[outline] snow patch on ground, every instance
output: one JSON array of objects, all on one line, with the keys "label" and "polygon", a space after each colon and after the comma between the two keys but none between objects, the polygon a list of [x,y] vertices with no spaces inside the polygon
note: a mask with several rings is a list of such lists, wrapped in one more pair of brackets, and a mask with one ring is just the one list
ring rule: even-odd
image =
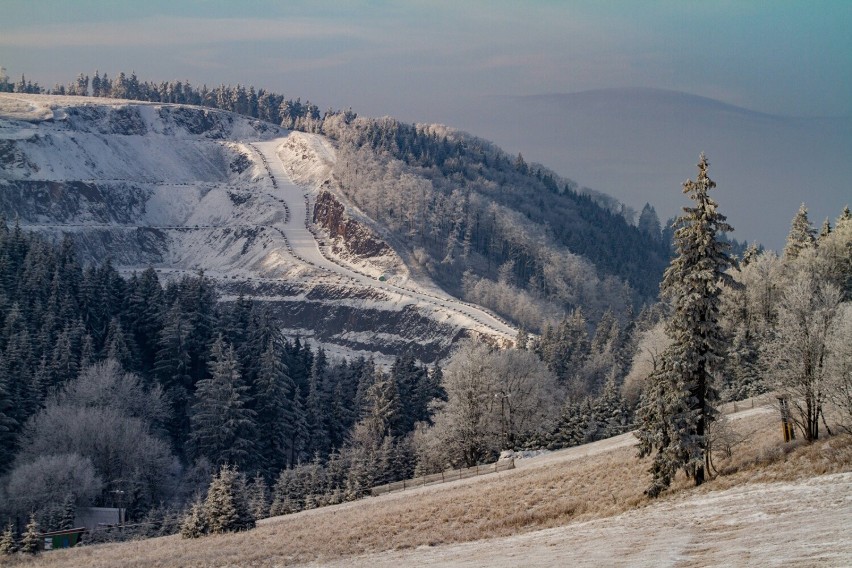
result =
[{"label": "snow patch on ground", "polygon": [[493,568],[575,566],[643,567],[680,566],[852,566],[852,539],[848,533],[852,523],[852,473],[840,473],[795,482],[753,484],[661,502],[616,516],[513,536],[448,546],[422,547],[414,550],[365,555],[328,563],[314,563],[309,566],[395,568],[399,566],[468,567],[488,566]]}]

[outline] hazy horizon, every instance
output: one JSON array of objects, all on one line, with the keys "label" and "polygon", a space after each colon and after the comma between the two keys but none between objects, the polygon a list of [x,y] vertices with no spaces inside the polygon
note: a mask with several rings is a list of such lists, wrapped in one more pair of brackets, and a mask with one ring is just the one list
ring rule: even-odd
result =
[{"label": "hazy horizon", "polygon": [[[365,116],[393,116],[408,122],[442,122],[493,140],[510,151],[525,151],[556,171],[594,189],[607,192],[635,207],[649,200],[664,214],[680,198],[674,186],[672,200],[663,201],[647,187],[668,186],[668,176],[691,174],[694,156],[674,171],[662,171],[645,185],[624,184],[622,176],[597,176],[592,163],[612,163],[620,158],[603,136],[612,126],[601,127],[600,140],[576,153],[576,141],[550,154],[534,147],[545,132],[535,133],[529,124],[486,112],[498,97],[503,103],[518,100],[540,108],[542,101],[522,97],[563,97],[591,91],[618,89],[658,89],[679,92],[777,117],[852,117],[852,34],[848,34],[852,3],[840,1],[759,4],[730,1],[707,3],[660,1],[650,3],[540,0],[523,3],[478,0],[462,3],[432,0],[397,3],[382,1],[260,1],[237,4],[223,0],[108,2],[89,0],[5,0],[0,25],[0,62],[14,81],[23,73],[46,88],[69,82],[79,73],[135,71],[141,80],[187,80],[196,85],[240,84],[261,87],[315,102],[322,108],[350,108]],[[823,166],[810,155],[791,153],[803,172]],[[746,234],[741,237],[777,243],[778,225],[771,233]],[[674,167],[665,157],[651,154],[646,167]],[[504,104],[501,111],[538,119],[534,112]],[[849,164],[831,162],[840,180],[852,174]],[[570,152],[585,156],[586,163],[561,158]],[[689,156],[703,149],[700,130]],[[583,135],[598,134],[583,116]],[[798,201],[809,201],[812,190],[803,189]],[[769,186],[748,189],[768,196]],[[644,144],[643,152],[652,152],[654,144]],[[724,178],[724,159],[716,170]],[[653,138],[667,135],[662,126]]]}]

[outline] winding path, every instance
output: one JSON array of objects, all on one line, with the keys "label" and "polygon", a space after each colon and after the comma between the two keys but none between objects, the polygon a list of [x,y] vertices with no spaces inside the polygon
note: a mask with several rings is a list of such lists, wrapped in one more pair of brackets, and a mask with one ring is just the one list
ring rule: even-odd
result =
[{"label": "winding path", "polygon": [[471,321],[469,327],[477,331],[510,339],[515,339],[517,330],[501,318],[475,305],[462,302],[448,295],[438,295],[383,281],[336,262],[323,254],[316,237],[310,228],[309,207],[309,196],[304,190],[293,183],[276,151],[284,139],[276,139],[248,144],[262,160],[272,181],[274,198],[287,206],[286,221],[273,227],[284,237],[289,252],[296,258],[318,270],[346,278],[360,285],[382,289],[404,296],[413,304],[438,311],[450,311]]}]

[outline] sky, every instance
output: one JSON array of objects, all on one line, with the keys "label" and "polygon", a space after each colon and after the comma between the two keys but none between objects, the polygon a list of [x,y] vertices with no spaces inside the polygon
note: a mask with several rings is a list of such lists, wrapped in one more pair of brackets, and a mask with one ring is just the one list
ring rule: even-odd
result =
[{"label": "sky", "polygon": [[[594,90],[650,88],[680,91],[775,116],[852,118],[852,0],[644,0],[446,0],[365,1],[347,0],[144,0],[0,0],[0,63],[15,81],[23,74],[45,87],[70,82],[79,73],[134,71],[141,80],[187,80],[196,85],[240,84],[260,87],[314,102],[321,108],[350,108],[365,116],[394,116],[408,122],[441,122],[492,138],[500,145],[520,152],[523,124],[507,129],[502,113],[516,114],[510,104],[491,116],[480,112],[497,98],[525,105],[533,96],[578,93]],[[670,186],[667,178],[649,176],[644,187],[628,187],[621,177],[584,175],[584,162],[557,159],[543,164],[581,183],[611,194],[635,207],[649,200],[663,211],[676,211],[680,205],[660,203],[651,188]],[[850,199],[836,186],[818,215],[833,215]],[[771,235],[762,230],[747,237],[781,243],[790,221],[779,219]],[[828,181],[852,177],[852,168],[842,159]],[[619,158],[605,154],[609,140],[600,138],[595,161],[606,163]],[[808,197],[790,195],[785,211]],[[803,184],[798,179],[785,191],[798,192]],[[570,145],[550,153],[568,157]],[[844,131],[842,142],[852,144],[852,131]],[[770,182],[751,191],[771,192]],[[802,164],[802,171],[822,165]],[[739,179],[744,188],[752,179]]]},{"label": "sky", "polygon": [[767,113],[791,116],[851,116],[852,106],[852,1],[737,0],[703,1],[514,1],[492,0],[320,1],[147,0],[143,2],[76,0],[3,0],[0,21],[0,63],[14,79],[23,73],[45,86],[68,82],[78,73],[135,71],[139,77],[159,80],[186,79],[199,84],[251,84],[312,100],[322,107],[349,107],[368,116],[389,114],[412,120],[432,120],[448,102],[485,96],[553,94],[617,87],[653,87],[688,92]]}]

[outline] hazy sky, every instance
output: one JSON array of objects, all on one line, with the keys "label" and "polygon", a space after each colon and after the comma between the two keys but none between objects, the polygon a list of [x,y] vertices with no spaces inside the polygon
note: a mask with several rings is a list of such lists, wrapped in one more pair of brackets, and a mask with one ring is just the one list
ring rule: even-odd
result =
[{"label": "hazy sky", "polygon": [[407,120],[441,120],[443,105],[482,96],[564,93],[611,87],[652,87],[685,91],[768,113],[802,116],[852,116],[852,1],[739,0],[695,2],[684,0],[650,2],[622,1],[358,1],[148,0],[136,2],[79,0],[1,0],[0,5],[0,63],[14,79],[23,72],[46,87],[69,81],[79,72],[134,70],[141,79],[187,79],[194,84],[253,84],[314,101],[322,107],[348,107],[367,115],[391,114]]}]

